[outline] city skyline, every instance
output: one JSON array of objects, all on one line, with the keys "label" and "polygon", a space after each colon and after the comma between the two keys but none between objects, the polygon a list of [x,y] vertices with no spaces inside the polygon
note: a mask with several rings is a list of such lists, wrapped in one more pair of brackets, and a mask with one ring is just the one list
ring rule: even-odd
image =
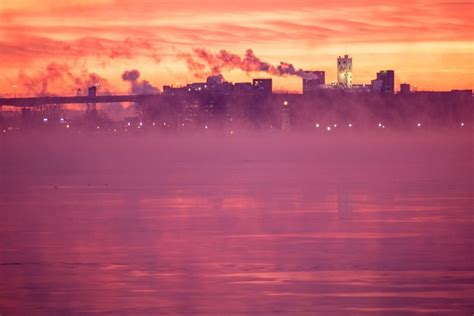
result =
[{"label": "city skyline", "polygon": [[[300,84],[295,91],[273,85],[272,92],[279,93],[304,94],[308,92],[323,89],[341,89],[358,92],[382,92],[390,94],[413,92],[431,92],[472,91],[472,89],[454,88],[450,90],[423,90],[408,82],[401,81],[396,75],[398,71],[391,69],[382,69],[378,71],[366,82],[351,82],[354,72],[352,66],[352,56],[346,54],[337,57],[336,72],[335,78],[328,78],[325,70],[311,70],[299,68],[290,63],[284,62],[274,65],[268,63],[255,56],[252,50],[247,50],[245,55],[240,56],[224,50],[215,53],[205,50],[194,49],[194,54],[187,54],[182,58],[187,58],[188,69],[193,75],[193,80],[182,82],[166,82],[161,86],[155,86],[147,80],[143,79],[140,71],[136,69],[126,70],[121,74],[122,83],[126,83],[130,86],[124,91],[119,90],[105,78],[97,74],[84,71],[76,73],[69,66],[50,63],[43,72],[39,72],[33,76],[22,74],[21,79],[11,85],[12,93],[0,93],[0,97],[7,99],[49,96],[73,96],[65,91],[59,91],[49,90],[50,86],[58,85],[65,87],[78,96],[87,95],[87,89],[93,87],[98,91],[97,95],[143,95],[160,94],[164,92],[166,88],[179,88],[203,84],[210,78],[224,81],[237,86],[256,79],[262,79],[279,82],[279,79],[289,79]],[[228,80],[222,73],[236,70],[246,72],[247,76],[241,82]],[[385,86],[383,76],[389,72],[391,77]],[[19,89],[27,92],[22,95],[18,93]],[[22,85],[27,88],[22,90]],[[345,62],[348,61],[347,68]],[[38,89],[42,89],[41,93]]]},{"label": "city skyline", "polygon": [[[474,87],[473,71],[472,20],[473,4],[460,2],[434,2],[422,1],[412,4],[392,4],[379,1],[363,1],[356,4],[351,1],[336,5],[330,3],[298,0],[291,3],[262,1],[255,3],[244,1],[225,3],[214,1],[200,2],[199,8],[191,2],[153,4],[146,1],[140,1],[133,7],[122,1],[68,1],[67,5],[48,0],[39,6],[27,1],[16,2],[8,1],[0,7],[1,26],[4,31],[0,34],[1,64],[4,74],[0,80],[1,95],[28,95],[18,78],[39,76],[53,62],[75,74],[94,73],[102,77],[118,92],[126,92],[129,86],[121,78],[122,71],[129,69],[139,69],[142,78],[159,87],[172,83],[188,83],[197,81],[186,65],[185,54],[192,54],[194,49],[204,49],[215,54],[222,49],[241,56],[250,48],[263,61],[276,65],[284,61],[306,70],[324,70],[327,84],[336,80],[335,57],[349,54],[354,60],[353,83],[369,83],[380,69],[392,69],[396,71],[395,86],[407,81],[420,90],[435,90],[470,89]],[[301,92],[301,78],[272,76],[275,89]],[[257,72],[248,73],[240,70],[224,70],[223,74],[227,81],[240,82],[263,75]],[[72,87],[56,87],[52,84],[49,88],[52,93],[72,94]]]}]

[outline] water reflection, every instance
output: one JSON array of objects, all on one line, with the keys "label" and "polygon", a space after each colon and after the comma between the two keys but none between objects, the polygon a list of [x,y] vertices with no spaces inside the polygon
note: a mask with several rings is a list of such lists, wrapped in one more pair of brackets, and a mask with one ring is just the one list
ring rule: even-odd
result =
[{"label": "water reflection", "polygon": [[[7,315],[96,313],[141,315],[148,314],[284,314],[336,315],[341,314],[454,314],[471,313],[474,308],[474,272],[472,217],[473,191],[469,173],[444,174],[446,181],[425,178],[433,166],[421,171],[418,165],[402,175],[399,170],[408,166],[382,165],[375,172],[369,165],[360,165],[358,170],[352,170],[350,166],[334,168],[311,164],[267,161],[262,172],[262,163],[238,162],[219,166],[200,164],[161,169],[153,172],[129,173],[116,166],[111,170],[99,165],[93,177],[86,174],[51,175],[41,169],[33,176],[23,173],[24,179],[15,190],[1,191],[0,246],[0,312]],[[17,177],[15,172],[5,172],[6,179]]]},{"label": "water reflection", "polygon": [[339,220],[351,220],[352,218],[352,198],[350,194],[350,191],[348,187],[343,185],[339,185],[337,192],[337,207],[339,216]]}]

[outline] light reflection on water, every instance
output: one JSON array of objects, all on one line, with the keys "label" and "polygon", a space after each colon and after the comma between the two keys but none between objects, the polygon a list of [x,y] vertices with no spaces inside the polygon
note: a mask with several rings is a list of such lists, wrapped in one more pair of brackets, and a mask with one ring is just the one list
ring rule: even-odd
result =
[{"label": "light reflection on water", "polygon": [[[261,172],[263,161],[253,164],[236,162],[219,166],[220,173],[209,176],[212,166],[198,167],[191,174],[189,168],[177,168],[153,176],[130,174],[118,169],[112,172],[97,168],[95,178],[75,174],[55,175],[36,172],[34,178],[22,173],[26,185],[3,191],[1,196],[0,311],[1,315],[94,313],[139,315],[144,314],[290,314],[352,315],[365,314],[460,314],[474,311],[473,203],[471,174],[444,172],[446,179],[426,177],[434,168],[399,171],[407,166],[385,166],[382,178],[363,164],[355,173],[346,172],[337,179],[338,171],[318,174],[318,169],[303,164],[285,171],[280,163],[268,162],[264,167],[270,181]],[[7,179],[18,176],[5,172]]]}]

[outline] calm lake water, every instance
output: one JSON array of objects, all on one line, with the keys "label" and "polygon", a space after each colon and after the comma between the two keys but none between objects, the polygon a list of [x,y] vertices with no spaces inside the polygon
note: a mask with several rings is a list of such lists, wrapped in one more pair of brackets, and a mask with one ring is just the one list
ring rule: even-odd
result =
[{"label": "calm lake water", "polygon": [[465,135],[444,137],[434,135],[358,137],[271,136],[225,137],[163,137],[123,138],[108,136],[78,137],[14,136],[2,138],[0,199],[0,315],[68,315],[99,314],[122,315],[382,315],[470,315],[474,313],[473,136]]}]

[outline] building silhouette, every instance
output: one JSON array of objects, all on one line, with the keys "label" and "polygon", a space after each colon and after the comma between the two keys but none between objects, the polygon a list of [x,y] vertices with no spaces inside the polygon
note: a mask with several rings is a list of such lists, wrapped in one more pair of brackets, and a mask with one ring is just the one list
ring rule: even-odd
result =
[{"label": "building silhouette", "polygon": [[337,60],[337,82],[338,86],[345,88],[351,88],[352,86],[352,58],[348,55],[344,55],[343,57],[339,56]]},{"label": "building silhouette", "polygon": [[403,82],[400,86],[400,94],[402,95],[406,95],[410,94],[411,90],[410,84],[404,83]]},{"label": "building silhouette", "polygon": [[257,91],[261,92],[266,95],[270,95],[272,92],[272,79],[253,79],[253,85],[257,90]]},{"label": "building silhouette", "polygon": [[383,94],[393,95],[394,93],[394,80],[395,74],[393,70],[385,70],[377,73],[377,76],[375,80],[372,80],[372,91],[375,92],[379,92]]},{"label": "building silhouette", "polygon": [[307,94],[317,92],[321,87],[325,85],[325,72],[323,71],[305,71],[305,78],[304,76],[302,80],[303,86],[303,94]]}]

